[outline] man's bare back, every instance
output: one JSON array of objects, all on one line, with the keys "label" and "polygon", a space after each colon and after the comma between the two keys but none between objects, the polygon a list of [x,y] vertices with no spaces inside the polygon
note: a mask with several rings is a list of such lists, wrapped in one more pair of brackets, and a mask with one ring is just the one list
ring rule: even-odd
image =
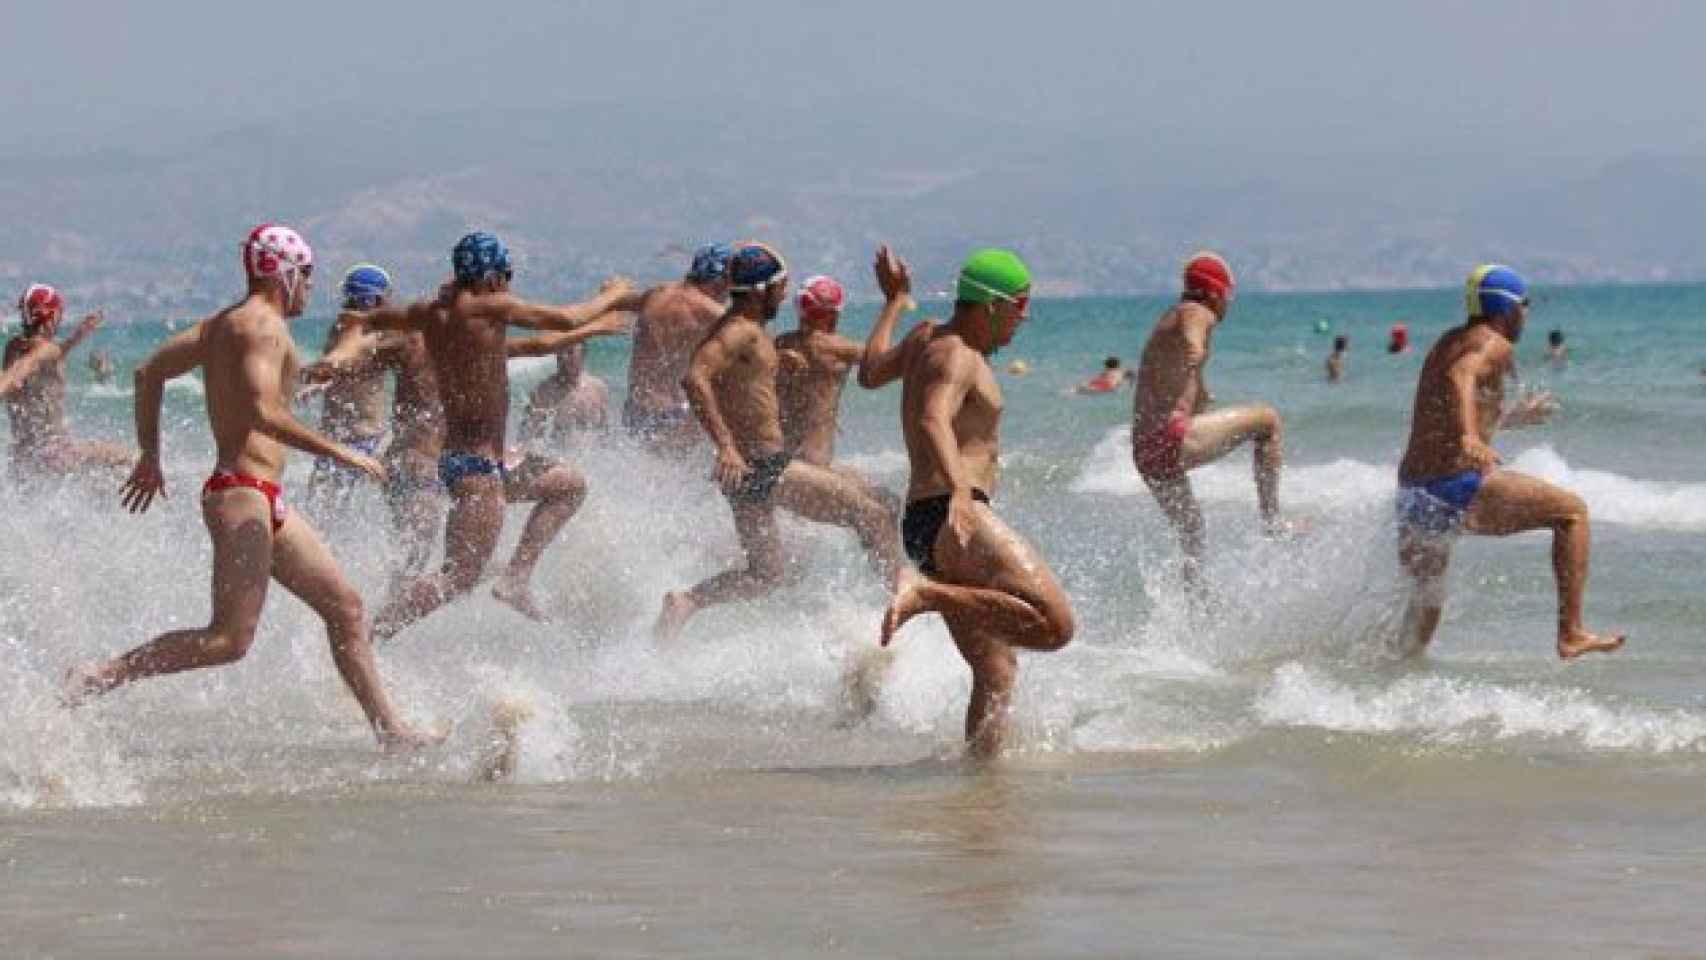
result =
[{"label": "man's bare back", "polygon": [[808,330],[796,330],[777,336],[775,342],[779,363],[776,380],[785,446],[790,454],[809,463],[828,467],[833,459],[841,395],[848,377],[862,351],[862,346],[837,334]]}]

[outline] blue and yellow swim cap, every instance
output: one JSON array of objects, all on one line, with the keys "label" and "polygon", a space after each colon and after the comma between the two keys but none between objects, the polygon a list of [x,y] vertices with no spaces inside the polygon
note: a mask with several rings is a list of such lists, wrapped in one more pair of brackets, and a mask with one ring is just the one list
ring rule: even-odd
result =
[{"label": "blue and yellow swim cap", "polygon": [[349,269],[340,286],[346,307],[363,310],[375,308],[391,289],[391,279],[385,270],[372,264],[361,264]]},{"label": "blue and yellow swim cap", "polygon": [[1467,279],[1465,299],[1468,318],[1493,318],[1513,313],[1518,305],[1527,305],[1527,285],[1525,280],[1511,268],[1496,264],[1485,264],[1475,268]]},{"label": "blue and yellow swim cap", "polygon": [[476,231],[463,236],[453,248],[452,259],[454,277],[458,283],[471,284],[495,274],[511,275],[512,268],[508,249],[496,235],[483,231]]}]

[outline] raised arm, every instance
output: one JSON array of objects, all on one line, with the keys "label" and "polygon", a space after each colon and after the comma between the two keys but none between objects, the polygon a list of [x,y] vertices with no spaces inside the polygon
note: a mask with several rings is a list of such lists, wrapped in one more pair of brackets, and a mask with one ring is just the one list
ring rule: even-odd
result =
[{"label": "raised arm", "polygon": [[632,313],[610,312],[570,330],[549,333],[527,338],[517,338],[506,341],[506,353],[509,358],[549,356],[567,347],[596,337],[627,333],[631,325]]},{"label": "raised arm", "polygon": [[20,356],[4,372],[0,372],[0,397],[8,396],[18,389],[38,371],[48,364],[55,362],[64,354],[60,345],[50,342],[41,342]]},{"label": "raised arm", "polygon": [[370,310],[350,313],[352,324],[367,331],[406,331],[422,329],[434,313],[435,303],[428,301],[418,301],[409,304],[380,306]]},{"label": "raised arm", "polygon": [[358,315],[346,314],[337,320],[328,349],[316,362],[301,368],[300,380],[306,383],[324,383],[339,375],[356,371],[372,362],[386,339],[386,334],[369,329],[369,323]]},{"label": "raised arm", "polygon": [[858,375],[859,385],[867,389],[878,388],[901,376],[905,367],[905,358],[909,345],[928,325],[920,324],[898,346],[890,347],[895,326],[901,313],[917,306],[911,295],[911,281],[909,266],[884,244],[877,252],[874,268],[879,286],[885,297],[884,305],[864,347]]},{"label": "raised arm", "polygon": [[67,338],[59,344],[62,355],[68,355],[98,329],[104,320],[104,313],[98,310],[83,317]]},{"label": "raised arm", "polygon": [[528,328],[562,331],[570,331],[612,312],[632,291],[632,284],[624,278],[616,277],[606,282],[598,294],[586,301],[565,305],[534,304],[509,296],[492,299],[493,307],[501,312],[501,318],[506,324]]}]

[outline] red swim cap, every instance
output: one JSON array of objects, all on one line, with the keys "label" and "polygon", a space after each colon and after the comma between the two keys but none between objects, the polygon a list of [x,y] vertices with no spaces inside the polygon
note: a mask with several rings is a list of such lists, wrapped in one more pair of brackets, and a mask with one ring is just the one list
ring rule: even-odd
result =
[{"label": "red swim cap", "polygon": [[1206,292],[1229,299],[1235,287],[1235,281],[1229,265],[1224,258],[1210,251],[1204,250],[1193,255],[1185,264],[1183,274],[1184,289]]},{"label": "red swim cap", "polygon": [[1392,346],[1403,347],[1407,345],[1408,341],[1408,333],[1407,326],[1402,323],[1397,323],[1392,326],[1390,332],[1390,342]]},{"label": "red swim cap", "polygon": [[291,283],[300,275],[311,271],[313,266],[312,250],[301,236],[289,227],[268,223],[255,228],[242,245],[242,258],[246,274],[251,280],[276,276]]},{"label": "red swim cap", "polygon": [[803,284],[797,299],[798,309],[802,316],[825,319],[833,318],[842,309],[845,299],[844,288],[835,280],[827,276],[819,275],[808,278]]},{"label": "red swim cap", "polygon": [[50,321],[56,316],[62,314],[64,307],[64,297],[53,287],[43,284],[31,284],[18,300],[18,309],[22,324],[27,329],[33,329]]}]

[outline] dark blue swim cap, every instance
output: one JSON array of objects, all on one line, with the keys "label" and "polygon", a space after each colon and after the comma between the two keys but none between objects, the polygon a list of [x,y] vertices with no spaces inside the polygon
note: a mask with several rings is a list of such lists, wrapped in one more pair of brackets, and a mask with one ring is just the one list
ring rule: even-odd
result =
[{"label": "dark blue swim cap", "polygon": [[729,263],[729,277],[732,290],[736,292],[763,292],[769,285],[785,280],[787,276],[787,266],[779,253],[765,244],[753,242],[743,244],[734,251]]},{"label": "dark blue swim cap", "polygon": [[729,245],[724,243],[710,243],[700,246],[695,253],[687,275],[688,279],[694,282],[705,283],[725,278],[733,251]]},{"label": "dark blue swim cap", "polygon": [[463,284],[472,284],[495,274],[510,275],[512,268],[508,249],[496,235],[483,231],[476,231],[461,237],[452,252],[453,270],[456,281]]}]

